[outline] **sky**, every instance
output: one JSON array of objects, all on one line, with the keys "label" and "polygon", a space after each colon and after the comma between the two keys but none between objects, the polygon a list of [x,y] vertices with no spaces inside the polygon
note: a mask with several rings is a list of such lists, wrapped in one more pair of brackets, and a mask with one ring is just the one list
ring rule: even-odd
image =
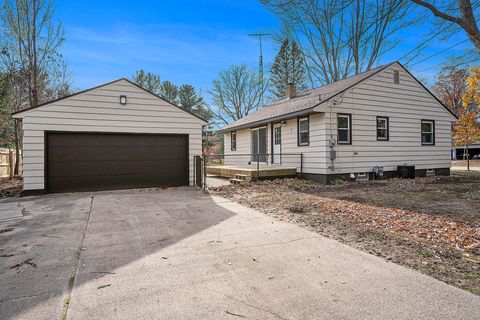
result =
[{"label": "sky", "polygon": [[[65,42],[61,51],[69,65],[75,89],[86,89],[122,77],[130,78],[139,68],[160,75],[162,80],[169,80],[178,85],[185,83],[192,84],[203,92],[207,91],[219,72],[233,64],[247,64],[253,67],[258,67],[259,44],[258,40],[249,36],[250,32],[261,32],[274,33],[279,29],[280,23],[276,16],[270,12],[256,0],[149,0],[124,1],[120,0],[105,0],[97,1],[77,0],[71,1],[64,0],[56,2],[55,19],[62,22],[65,30]],[[381,64],[396,60],[426,38],[431,25],[427,24],[405,29],[400,36],[400,43],[381,59]],[[472,45],[468,42],[412,66],[411,71],[423,80],[431,82],[443,61],[454,54]],[[462,32],[452,41],[432,41],[417,62],[451,46],[464,39]],[[266,41],[263,52],[265,65],[271,64],[275,55],[276,47],[271,41]]]}]

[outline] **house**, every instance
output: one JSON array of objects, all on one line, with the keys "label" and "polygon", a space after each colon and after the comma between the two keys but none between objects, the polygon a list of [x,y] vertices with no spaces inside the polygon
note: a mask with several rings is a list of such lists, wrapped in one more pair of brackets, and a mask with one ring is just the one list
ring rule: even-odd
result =
[{"label": "house", "polygon": [[193,184],[193,156],[202,152],[202,128],[206,121],[166,101],[126,79],[120,79],[115,81],[28,109],[13,114],[13,118],[20,119],[23,123],[23,161],[24,193],[29,194],[49,192],[63,192],[101,190],[147,187],[177,186]]},{"label": "house", "polygon": [[[289,85],[286,99],[269,104],[223,128],[225,147],[225,166],[276,166],[295,167],[304,177],[326,183],[335,178],[371,179],[382,169],[385,177],[395,176],[399,165],[415,166],[416,176],[434,175],[448,175],[450,171],[451,123],[458,119],[399,62],[394,62],[349,78],[297,95]],[[249,154],[248,160],[244,155]]]},{"label": "house", "polygon": [[466,160],[468,156],[469,159],[475,158],[479,158],[480,154],[480,141],[477,141],[479,142],[467,146],[463,145],[462,146],[458,146],[452,145],[452,160]]}]

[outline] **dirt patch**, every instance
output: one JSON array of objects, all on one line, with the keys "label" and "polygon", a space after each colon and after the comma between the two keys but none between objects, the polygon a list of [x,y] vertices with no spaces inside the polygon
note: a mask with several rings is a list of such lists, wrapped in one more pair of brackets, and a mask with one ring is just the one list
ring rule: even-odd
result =
[{"label": "dirt patch", "polygon": [[336,186],[327,186],[305,180],[291,179],[257,182],[248,184],[224,186],[212,189],[212,193],[228,198],[282,220],[296,223],[321,234],[392,261],[415,269],[441,280],[480,295],[480,173],[465,173],[461,172],[448,177],[434,177],[411,180],[397,179],[359,183],[347,183]]},{"label": "dirt patch", "polygon": [[3,198],[19,196],[21,194],[23,185],[23,180],[20,178],[0,178],[0,199]]}]

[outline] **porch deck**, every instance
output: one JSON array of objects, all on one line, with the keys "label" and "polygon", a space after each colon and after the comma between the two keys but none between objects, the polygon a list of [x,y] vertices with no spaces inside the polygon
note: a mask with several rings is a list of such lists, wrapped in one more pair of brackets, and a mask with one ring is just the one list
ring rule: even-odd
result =
[{"label": "porch deck", "polygon": [[234,178],[235,175],[244,175],[248,176],[250,180],[258,178],[261,179],[275,178],[288,177],[295,177],[297,174],[297,167],[287,167],[277,166],[261,167],[257,169],[256,167],[246,166],[245,167],[235,166],[222,165],[220,166],[206,166],[206,173],[209,175],[218,176],[228,178]]}]

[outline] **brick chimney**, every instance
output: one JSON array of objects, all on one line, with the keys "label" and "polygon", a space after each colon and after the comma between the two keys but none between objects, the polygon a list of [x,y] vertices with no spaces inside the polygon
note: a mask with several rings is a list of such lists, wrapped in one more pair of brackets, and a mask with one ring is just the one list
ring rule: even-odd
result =
[{"label": "brick chimney", "polygon": [[296,92],[294,84],[291,82],[290,81],[287,85],[286,92],[286,97],[289,99],[291,99],[295,97],[296,96]]}]

